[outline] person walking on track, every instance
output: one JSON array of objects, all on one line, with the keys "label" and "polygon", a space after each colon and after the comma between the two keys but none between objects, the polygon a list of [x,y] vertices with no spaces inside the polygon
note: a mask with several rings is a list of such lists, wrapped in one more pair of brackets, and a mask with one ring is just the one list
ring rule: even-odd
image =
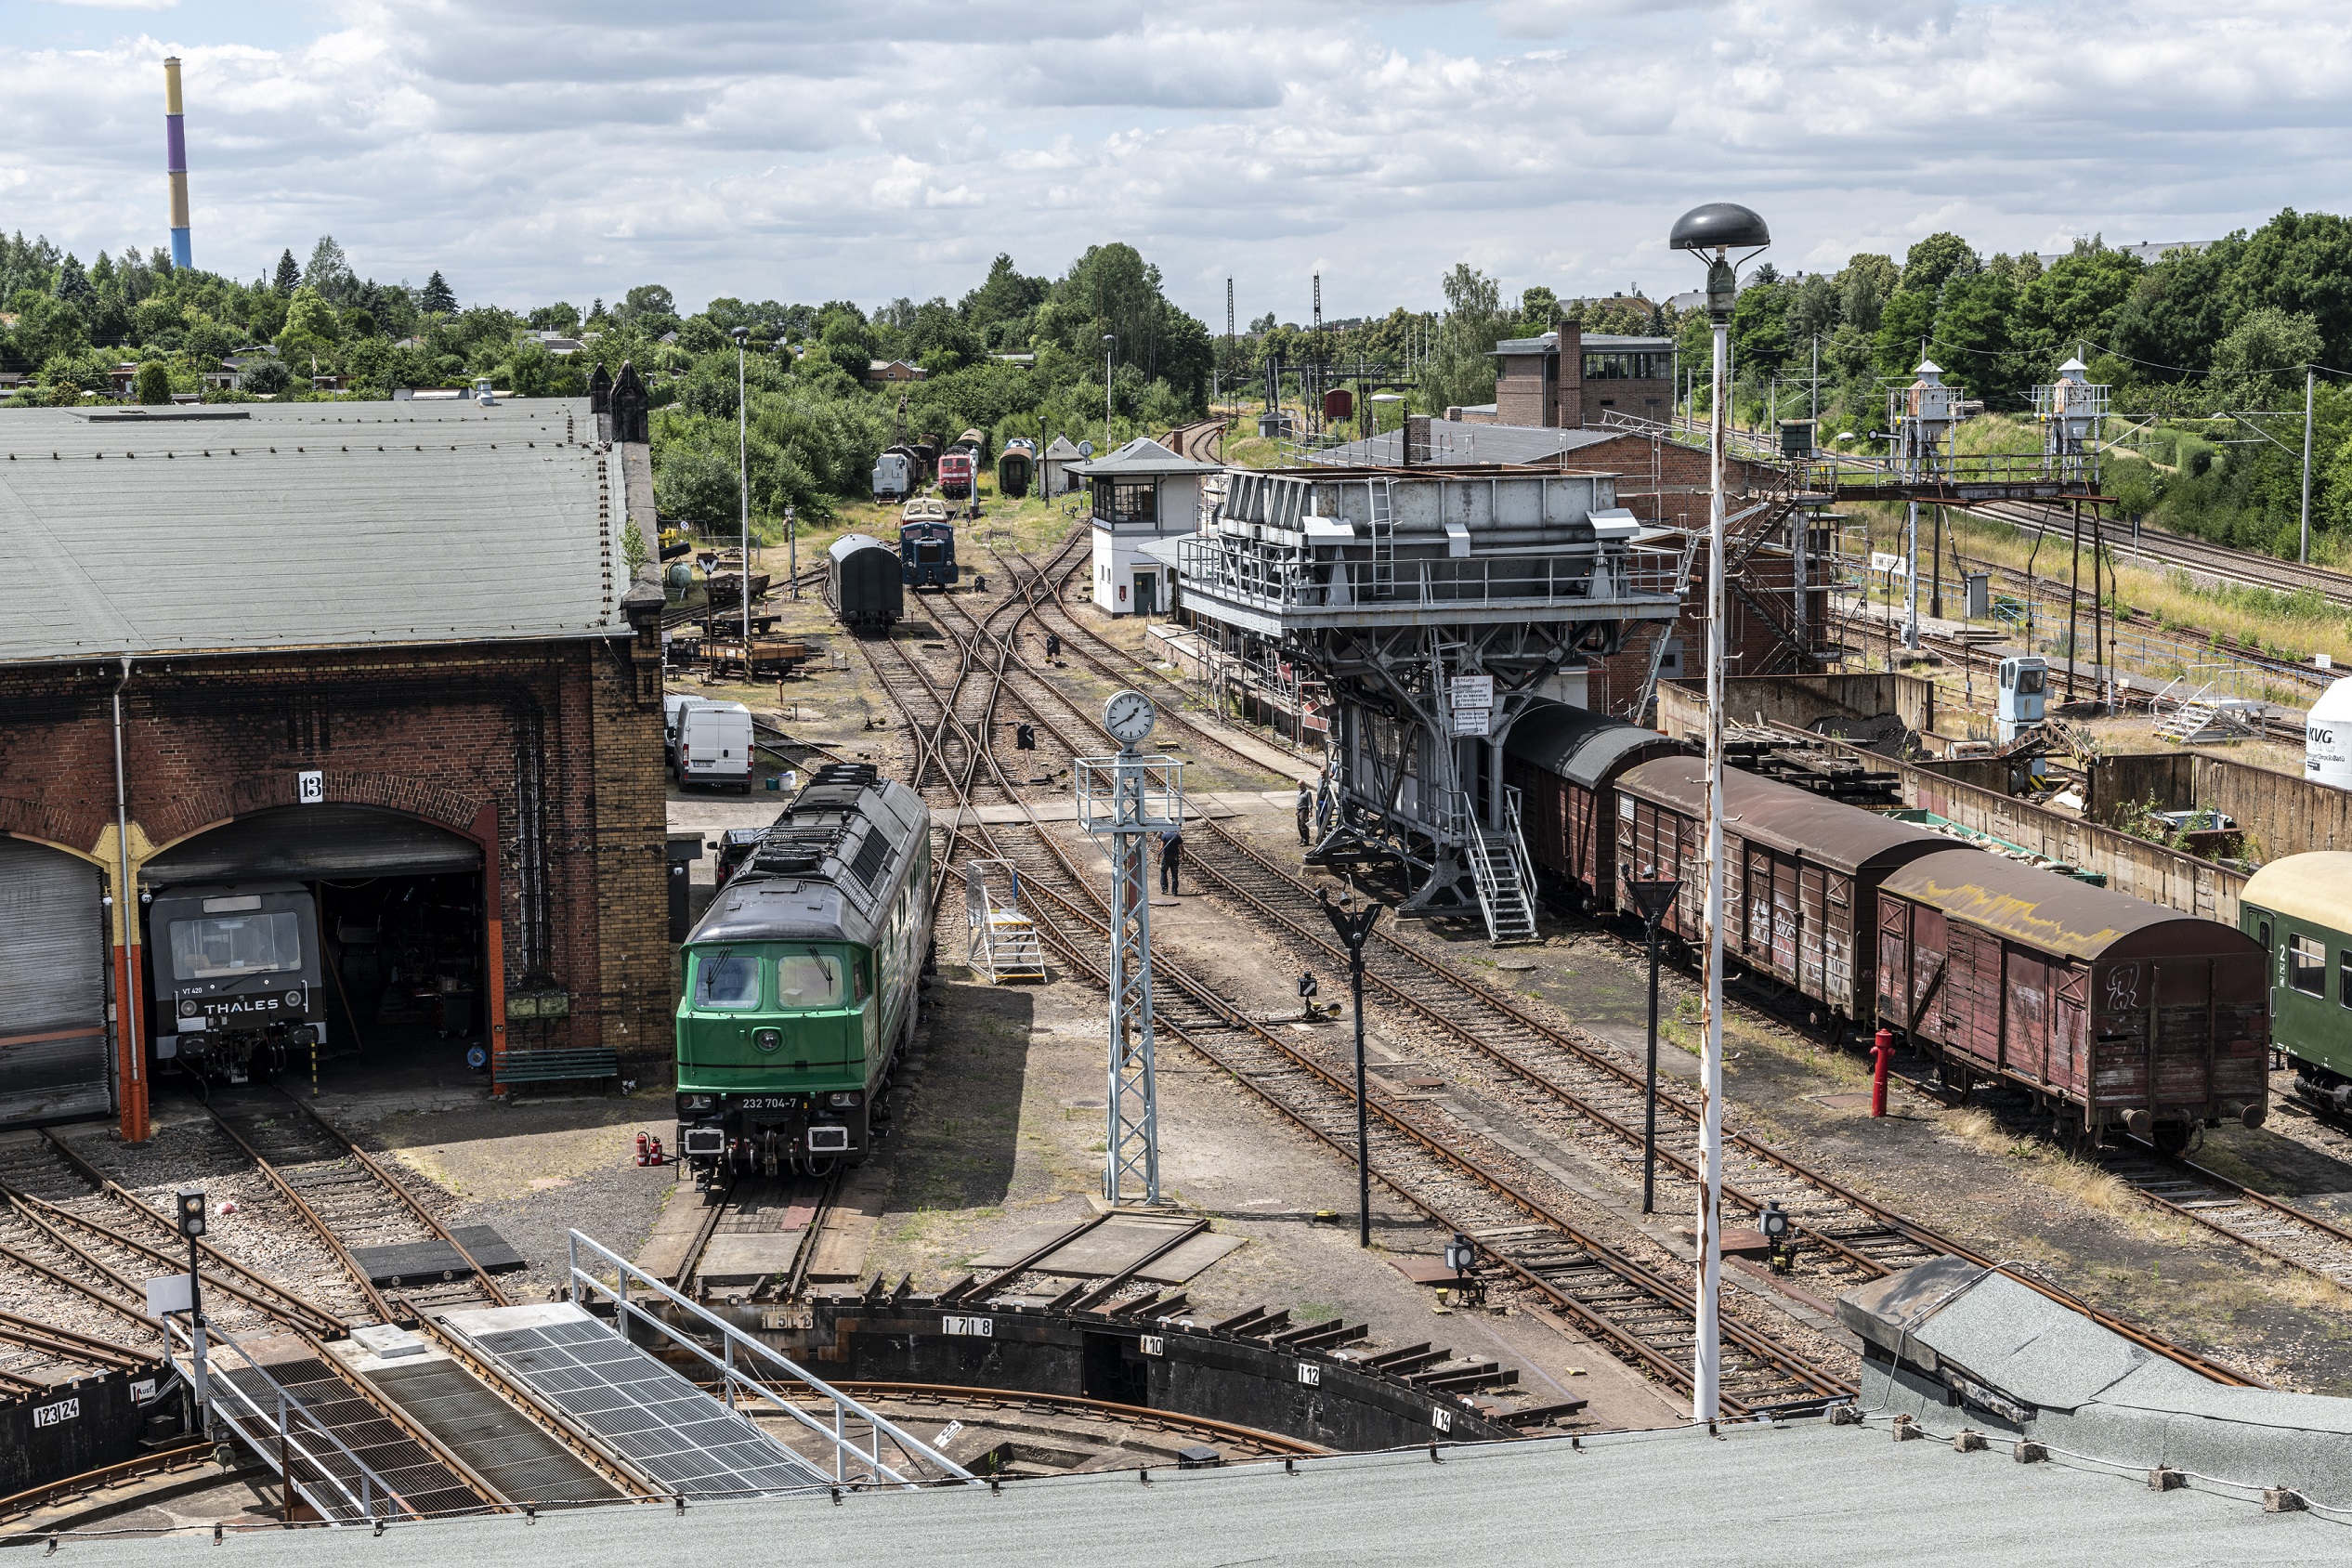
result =
[{"label": "person walking on track", "polygon": [[1183,843],[1181,830],[1169,829],[1162,832],[1160,860],[1160,891],[1170,895],[1181,895],[1180,884]]}]

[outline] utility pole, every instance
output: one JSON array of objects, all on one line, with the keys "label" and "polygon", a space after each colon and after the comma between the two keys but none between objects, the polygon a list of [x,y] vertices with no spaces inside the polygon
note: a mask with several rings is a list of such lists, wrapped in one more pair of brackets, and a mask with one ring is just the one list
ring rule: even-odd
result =
[{"label": "utility pole", "polygon": [[748,515],[748,414],[746,401],[745,357],[748,328],[739,325],[730,330],[738,352],[738,464],[741,540],[741,564],[740,585],[743,659],[745,665],[744,677],[747,685],[751,677],[751,560],[750,551]]},{"label": "utility pole", "polygon": [[1903,644],[1908,648],[1916,650],[1920,645],[1918,620],[1918,600],[1916,576],[1918,504],[1915,500],[1908,503],[1906,541],[1906,612]]},{"label": "utility pole", "polygon": [[2298,563],[2307,565],[2309,557],[2310,528],[2309,521],[2310,479],[2313,419],[2313,396],[2315,371],[2306,365],[2306,381],[2303,454],[2303,466]]}]

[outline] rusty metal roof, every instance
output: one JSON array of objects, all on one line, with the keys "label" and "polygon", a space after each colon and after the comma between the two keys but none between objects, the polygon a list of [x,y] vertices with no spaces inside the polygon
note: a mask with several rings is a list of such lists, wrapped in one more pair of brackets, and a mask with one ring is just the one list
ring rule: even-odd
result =
[{"label": "rusty metal roof", "polygon": [[2096,962],[2121,944],[2134,944],[2161,927],[2204,928],[2212,942],[2197,950],[2259,952],[2253,940],[2218,922],[2097,887],[1974,849],[1951,849],[1910,863],[1885,880],[1884,890],[1937,908],[1950,917],[2006,936],[2038,950]]},{"label": "rusty metal roof", "polygon": [[[1736,768],[1725,769],[1727,831],[1849,874],[1868,869],[1882,871],[1925,855],[1949,850],[1951,841],[1939,834]],[[1705,817],[1705,763],[1698,757],[1668,757],[1643,764],[1620,776],[1617,789],[1698,818]]]},{"label": "rusty metal roof", "polygon": [[1596,789],[1624,759],[1688,752],[1688,745],[1651,729],[1604,714],[1559,704],[1546,704],[1535,708],[1513,722],[1506,744],[1506,752],[1588,790]]}]

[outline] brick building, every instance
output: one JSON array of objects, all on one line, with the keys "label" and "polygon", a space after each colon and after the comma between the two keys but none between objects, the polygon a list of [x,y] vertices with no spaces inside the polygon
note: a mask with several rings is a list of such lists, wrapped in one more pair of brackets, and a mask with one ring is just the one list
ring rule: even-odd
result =
[{"label": "brick building", "polygon": [[1491,354],[1498,365],[1495,421],[1497,425],[1584,429],[1600,425],[1611,411],[1656,422],[1671,416],[1675,399],[1675,343],[1670,337],[1586,334],[1573,322],[1537,337],[1500,340]]},{"label": "brick building", "polygon": [[[180,1078],[191,1064],[170,988],[189,974],[287,969],[283,949],[212,948],[212,908],[247,908],[268,888],[307,898],[309,975],[283,1002],[311,1010],[325,1065],[463,1067],[469,1043],[485,1046],[493,1079],[532,1051],[608,1051],[630,1075],[659,1078],[670,1055],[673,962],[667,939],[658,587],[630,579],[626,533],[650,513],[640,389],[628,371],[589,400],[219,408],[149,412],[27,411],[0,415],[0,529],[15,568],[0,585],[0,1127],[114,1114],[128,1138],[145,1137],[153,1084]],[[201,893],[208,919],[163,928],[158,895]]]}]

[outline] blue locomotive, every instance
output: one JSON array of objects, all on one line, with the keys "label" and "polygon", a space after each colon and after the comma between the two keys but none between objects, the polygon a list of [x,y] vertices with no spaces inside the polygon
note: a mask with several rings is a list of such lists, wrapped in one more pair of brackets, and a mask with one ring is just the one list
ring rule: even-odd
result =
[{"label": "blue locomotive", "polygon": [[949,588],[959,580],[954,527],[943,504],[932,498],[928,513],[917,510],[922,503],[910,503],[904,515],[899,540],[902,582],[915,590]]}]

